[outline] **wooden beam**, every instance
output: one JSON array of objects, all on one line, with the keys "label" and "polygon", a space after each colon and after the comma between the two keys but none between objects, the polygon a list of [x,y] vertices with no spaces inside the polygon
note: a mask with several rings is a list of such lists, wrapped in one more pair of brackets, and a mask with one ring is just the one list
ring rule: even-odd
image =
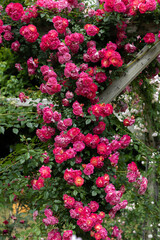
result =
[{"label": "wooden beam", "polygon": [[118,96],[126,87],[128,85],[148,66],[160,53],[160,42],[157,37],[156,39],[156,41],[154,44],[151,48],[147,45],[138,53],[135,60],[128,63],[127,66],[126,70],[122,76],[119,79],[113,80],[112,84],[99,96],[100,102],[108,103],[110,102]]}]

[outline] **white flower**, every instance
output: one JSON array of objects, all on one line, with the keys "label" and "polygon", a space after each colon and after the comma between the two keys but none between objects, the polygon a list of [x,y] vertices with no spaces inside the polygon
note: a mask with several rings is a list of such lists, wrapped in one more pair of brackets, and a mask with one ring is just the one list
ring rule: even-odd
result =
[{"label": "white flower", "polygon": [[155,132],[151,135],[154,137],[158,136],[158,132]]},{"label": "white flower", "polygon": [[73,235],[71,239],[72,240],[82,240],[82,238],[78,237],[77,239],[76,235]]},{"label": "white flower", "polygon": [[152,238],[153,236],[154,235],[150,234],[149,233],[148,238]]}]

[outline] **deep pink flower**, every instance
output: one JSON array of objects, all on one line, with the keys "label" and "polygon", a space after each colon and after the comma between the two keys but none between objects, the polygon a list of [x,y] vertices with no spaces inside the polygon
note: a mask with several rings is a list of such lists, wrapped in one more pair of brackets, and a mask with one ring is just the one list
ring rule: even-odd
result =
[{"label": "deep pink flower", "polygon": [[41,175],[41,177],[46,178],[50,178],[51,176],[50,172],[51,173],[52,172],[50,168],[51,167],[45,166],[43,165],[39,170],[39,171]]},{"label": "deep pink flower", "polygon": [[27,97],[22,91],[19,95],[19,98],[21,102],[26,102],[26,99],[29,99],[28,95]]},{"label": "deep pink flower", "polygon": [[88,175],[89,176],[94,173],[94,166],[90,163],[86,164],[86,165],[83,171],[85,175]]},{"label": "deep pink flower", "polygon": [[11,49],[16,52],[19,50],[20,46],[20,45],[19,41],[16,41],[11,44]]},{"label": "deep pink flower", "polygon": [[85,31],[86,29],[87,35],[92,36],[94,36],[99,33],[99,28],[94,25],[90,24],[86,24],[84,27]]},{"label": "deep pink flower", "polygon": [[11,20],[18,21],[20,19],[23,14],[24,10],[23,11],[23,6],[19,3],[11,3],[9,4],[8,4],[5,10],[8,15],[13,19]]},{"label": "deep pink flower", "polygon": [[71,240],[72,234],[73,234],[72,230],[65,230],[63,233],[63,235],[62,240]]},{"label": "deep pink flower", "polygon": [[145,43],[150,44],[154,43],[155,41],[155,34],[151,33],[147,33],[144,37],[143,39]]}]

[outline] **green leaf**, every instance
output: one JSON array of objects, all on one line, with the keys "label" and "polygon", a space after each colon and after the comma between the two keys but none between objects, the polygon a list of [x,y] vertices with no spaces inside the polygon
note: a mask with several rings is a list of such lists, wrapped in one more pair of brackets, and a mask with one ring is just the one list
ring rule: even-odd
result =
[{"label": "green leaf", "polygon": [[77,190],[74,190],[73,193],[74,197],[75,196],[78,194]]},{"label": "green leaf", "polygon": [[96,196],[97,194],[97,192],[96,191],[92,191],[92,196]]},{"label": "green leaf", "polygon": [[49,192],[48,191],[44,193],[44,199],[47,199],[49,195]]},{"label": "green leaf", "polygon": [[10,202],[12,202],[14,198],[14,194],[12,194],[9,196]]},{"label": "green leaf", "polygon": [[22,165],[25,161],[25,159],[21,159],[20,162]]},{"label": "green leaf", "polygon": [[4,134],[5,130],[5,128],[1,126],[0,129],[0,133]]},{"label": "green leaf", "polygon": [[59,207],[58,205],[53,205],[53,209],[56,213]]},{"label": "green leaf", "polygon": [[91,123],[91,119],[87,119],[85,123],[86,123],[86,125],[90,124]]},{"label": "green leaf", "polygon": [[30,158],[30,153],[28,151],[25,155],[27,160],[28,159]]},{"label": "green leaf", "polygon": [[28,126],[26,127],[33,128],[33,124],[29,122],[26,124]]},{"label": "green leaf", "polygon": [[17,128],[13,128],[12,130],[14,134],[18,134],[19,130]]}]

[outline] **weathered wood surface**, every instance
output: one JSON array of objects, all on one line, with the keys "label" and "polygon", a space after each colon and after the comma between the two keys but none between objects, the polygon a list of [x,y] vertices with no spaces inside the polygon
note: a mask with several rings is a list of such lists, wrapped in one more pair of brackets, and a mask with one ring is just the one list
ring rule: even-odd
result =
[{"label": "weathered wood surface", "polygon": [[114,82],[100,95],[100,102],[108,103],[110,102],[118,96],[125,88],[128,85],[148,66],[160,53],[160,42],[156,37],[156,41],[153,47],[150,48],[147,44],[138,54],[137,53],[136,60],[133,61],[128,63],[127,66],[126,70],[122,76],[118,79],[112,81]]}]

